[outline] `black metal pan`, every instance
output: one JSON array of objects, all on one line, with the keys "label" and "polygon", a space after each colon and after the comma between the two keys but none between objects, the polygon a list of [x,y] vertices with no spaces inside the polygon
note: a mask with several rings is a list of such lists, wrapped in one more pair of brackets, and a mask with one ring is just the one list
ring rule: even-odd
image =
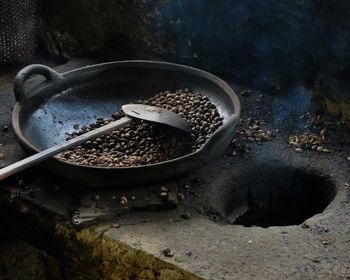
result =
[{"label": "black metal pan", "polygon": [[[30,65],[21,70],[16,77],[14,87],[16,102],[13,111],[12,122],[15,133],[21,144],[32,153],[46,149],[65,140],[68,132],[74,131],[73,124],[87,125],[94,122],[97,117],[103,117],[108,118],[113,113],[120,109],[122,105],[129,103],[136,99],[147,99],[161,91],[188,88],[206,95],[218,107],[220,114],[224,117],[223,124],[208,140],[199,150],[181,157],[159,163],[133,167],[99,167],[83,166],[65,162],[55,158],[46,161],[42,166],[58,174],[71,179],[86,186],[121,186],[144,183],[180,175],[186,173],[221,154],[231,141],[240,115],[240,104],[237,96],[230,86],[222,80],[212,74],[190,67],[171,63],[147,61],[121,61],[88,66],[61,74],[48,67],[41,65]],[[25,81],[34,74],[40,74],[47,79],[27,91],[24,86]]]}]

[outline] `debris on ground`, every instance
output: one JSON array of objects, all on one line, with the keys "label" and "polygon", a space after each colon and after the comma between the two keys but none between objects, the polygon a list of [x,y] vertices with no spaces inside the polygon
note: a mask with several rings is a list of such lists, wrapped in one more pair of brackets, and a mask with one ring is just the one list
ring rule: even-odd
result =
[{"label": "debris on ground", "polygon": [[252,90],[248,89],[241,91],[240,94],[242,96],[249,96],[254,92]]},{"label": "debris on ground", "polygon": [[307,131],[303,133],[298,135],[294,135],[290,136],[288,143],[293,147],[296,152],[301,152],[305,150],[311,150],[319,152],[323,152],[327,153],[331,152],[330,150],[325,147],[326,139],[325,135],[326,133],[326,129],[322,129],[319,134],[313,133],[309,131]]},{"label": "debris on ground", "polygon": [[0,160],[4,160],[6,157],[4,154],[0,153]]},{"label": "debris on ground", "polygon": [[190,251],[189,251],[185,253],[188,257],[192,256],[192,252]]},{"label": "debris on ground", "polygon": [[321,237],[321,241],[323,245],[330,245],[328,244],[332,243],[332,239],[330,235],[328,234],[325,235]]},{"label": "debris on ground", "polygon": [[109,226],[112,228],[120,228],[120,224],[114,223],[113,223]]},{"label": "debris on ground", "polygon": [[25,183],[23,179],[20,179],[17,183],[18,187],[23,188],[25,187]]},{"label": "debris on ground", "polygon": [[168,257],[172,257],[174,256],[174,252],[172,251],[171,250],[169,247],[165,247],[162,252],[163,252],[164,256]]},{"label": "debris on ground", "polygon": [[250,153],[250,144],[256,143],[259,144],[263,142],[271,141],[273,138],[273,134],[271,130],[262,127],[265,123],[264,121],[254,120],[251,117],[246,119],[241,119],[238,129],[238,136],[232,140],[231,145],[234,148],[231,155],[236,156],[238,152],[245,153]]},{"label": "debris on ground", "polygon": [[182,214],[181,217],[183,219],[187,219],[185,220],[190,219],[191,215],[191,213],[190,212],[186,212]]}]

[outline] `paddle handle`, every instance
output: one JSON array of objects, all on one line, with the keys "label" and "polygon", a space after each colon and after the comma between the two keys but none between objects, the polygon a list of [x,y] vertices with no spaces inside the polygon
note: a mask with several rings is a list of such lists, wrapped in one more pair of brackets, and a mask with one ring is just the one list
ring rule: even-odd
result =
[{"label": "paddle handle", "polygon": [[124,117],[119,120],[113,122],[98,128],[76,137],[47,149],[26,158],[10,165],[1,169],[0,170],[0,181],[4,179],[25,169],[35,165],[65,150],[83,143],[88,140],[92,139],[116,129],[121,128],[131,123],[132,119],[128,117]]}]

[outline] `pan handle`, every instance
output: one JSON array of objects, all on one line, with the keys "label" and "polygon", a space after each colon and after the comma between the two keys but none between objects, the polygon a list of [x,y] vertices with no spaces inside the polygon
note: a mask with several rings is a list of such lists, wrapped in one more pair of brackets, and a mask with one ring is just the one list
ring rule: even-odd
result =
[{"label": "pan handle", "polygon": [[28,78],[35,74],[41,75],[45,77],[48,81],[53,82],[62,79],[62,75],[58,73],[54,70],[44,65],[38,64],[34,64],[26,67],[19,71],[15,78],[14,85],[14,89],[16,101],[21,101],[26,98],[25,83]]}]

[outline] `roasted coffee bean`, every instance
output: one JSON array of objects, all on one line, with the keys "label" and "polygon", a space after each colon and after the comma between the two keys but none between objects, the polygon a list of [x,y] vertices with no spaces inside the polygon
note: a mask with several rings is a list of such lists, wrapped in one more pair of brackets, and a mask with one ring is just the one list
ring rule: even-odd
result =
[{"label": "roasted coffee bean", "polygon": [[[194,93],[187,89],[180,89],[175,92],[166,91],[159,93],[147,100],[136,100],[134,103],[150,105],[170,110],[186,120],[192,128],[191,138],[190,142],[167,136],[159,125],[139,120],[135,120],[128,126],[114,131],[108,134],[87,142],[83,145],[71,149],[60,154],[60,159],[84,165],[107,167],[119,167],[136,166],[155,163],[175,158],[194,151],[201,148],[210,136],[223,123],[223,119],[220,115],[215,105],[211,103],[208,97],[203,96],[199,93]],[[111,118],[106,119],[102,118],[97,118],[95,123],[88,126],[81,127],[79,131],[73,131],[66,139],[70,139],[121,118],[125,115],[121,110],[120,112],[112,113]]]}]

